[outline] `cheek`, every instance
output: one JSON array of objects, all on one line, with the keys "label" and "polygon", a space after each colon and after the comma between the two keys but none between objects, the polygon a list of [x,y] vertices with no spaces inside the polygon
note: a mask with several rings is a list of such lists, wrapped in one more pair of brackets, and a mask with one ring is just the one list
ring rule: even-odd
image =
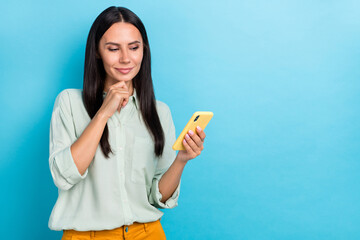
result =
[{"label": "cheek", "polygon": [[143,54],[141,53],[139,54],[134,57],[134,61],[139,65],[141,64],[143,58]]},{"label": "cheek", "polygon": [[116,61],[117,60],[115,56],[111,56],[107,55],[108,56],[103,56],[102,61],[103,59],[104,66],[107,66],[108,67],[113,65]]}]

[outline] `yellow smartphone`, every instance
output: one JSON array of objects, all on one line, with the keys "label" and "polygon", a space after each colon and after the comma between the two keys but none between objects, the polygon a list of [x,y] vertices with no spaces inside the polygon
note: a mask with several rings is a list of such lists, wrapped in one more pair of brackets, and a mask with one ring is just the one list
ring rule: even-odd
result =
[{"label": "yellow smartphone", "polygon": [[186,134],[189,130],[192,130],[195,134],[196,132],[196,127],[199,126],[203,131],[213,116],[213,112],[209,112],[199,111],[194,113],[189,121],[186,125],[181,133],[178,137],[173,146],[172,145],[173,150],[185,150],[185,148],[183,145],[182,141],[183,141]]}]

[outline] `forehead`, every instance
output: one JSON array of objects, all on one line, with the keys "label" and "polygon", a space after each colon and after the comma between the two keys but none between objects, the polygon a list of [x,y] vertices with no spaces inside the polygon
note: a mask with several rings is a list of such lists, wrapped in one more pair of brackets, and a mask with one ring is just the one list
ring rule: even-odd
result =
[{"label": "forehead", "polygon": [[138,29],[133,25],[129,23],[121,22],[117,22],[112,25],[104,34],[101,40],[105,41],[106,42],[127,43],[132,42],[136,40],[141,41],[142,39],[141,35]]}]

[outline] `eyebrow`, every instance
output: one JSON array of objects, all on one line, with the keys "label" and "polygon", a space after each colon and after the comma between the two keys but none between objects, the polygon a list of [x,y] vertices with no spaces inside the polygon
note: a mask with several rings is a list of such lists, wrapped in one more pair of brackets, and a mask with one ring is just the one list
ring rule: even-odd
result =
[{"label": "eyebrow", "polygon": [[[104,44],[107,45],[113,45],[120,46],[120,44],[113,42],[108,42]],[[130,45],[135,43],[139,43],[141,42],[137,40],[129,43],[127,44]]]}]

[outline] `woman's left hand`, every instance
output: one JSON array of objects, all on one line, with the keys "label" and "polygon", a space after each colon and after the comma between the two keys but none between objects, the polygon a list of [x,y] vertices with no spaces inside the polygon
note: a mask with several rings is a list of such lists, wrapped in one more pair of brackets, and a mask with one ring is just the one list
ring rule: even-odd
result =
[{"label": "woman's left hand", "polygon": [[202,150],[204,149],[203,145],[206,135],[203,130],[199,127],[196,128],[196,133],[190,130],[185,136],[183,143],[185,150],[179,150],[177,158],[178,158],[183,161],[186,162],[189,160],[193,159],[200,155]]}]

